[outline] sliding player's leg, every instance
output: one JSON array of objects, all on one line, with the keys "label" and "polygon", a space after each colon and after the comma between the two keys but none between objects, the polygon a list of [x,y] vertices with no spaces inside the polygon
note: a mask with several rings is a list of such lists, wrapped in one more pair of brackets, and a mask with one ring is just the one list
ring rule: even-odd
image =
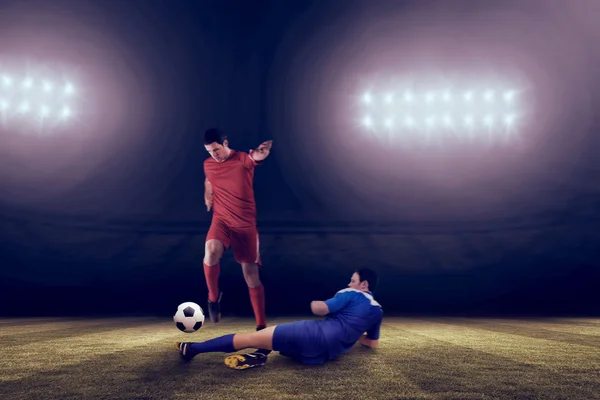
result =
[{"label": "sliding player's leg", "polygon": [[[282,355],[291,358],[300,363],[310,365],[325,363],[329,358],[329,348],[328,343],[323,334],[318,321],[300,321],[282,324],[276,326],[268,342],[261,343],[264,348],[269,349],[263,351],[277,351]],[[246,369],[261,363],[262,357],[266,355],[260,350],[252,353],[232,355],[226,358],[225,363],[230,367],[236,369]],[[269,331],[274,328],[266,328],[265,331]],[[258,343],[254,342],[252,344],[256,345]],[[250,345],[250,343],[245,343],[245,345]]]},{"label": "sliding player's leg", "polygon": [[[220,352],[229,353],[250,348],[261,348],[272,349],[274,326],[256,332],[236,334],[229,334],[202,342],[178,342],[176,346],[182,357],[188,361],[198,354],[214,352]],[[266,355],[255,353],[240,355],[235,355],[228,357],[225,362],[229,367],[236,369],[244,369],[261,366],[265,364],[267,359]]]},{"label": "sliding player's leg", "polygon": [[284,356],[289,357],[303,364],[322,364],[326,362],[328,358],[329,350],[328,344],[319,325],[319,321],[309,320],[293,322],[277,325],[276,329],[273,334],[272,349]]}]

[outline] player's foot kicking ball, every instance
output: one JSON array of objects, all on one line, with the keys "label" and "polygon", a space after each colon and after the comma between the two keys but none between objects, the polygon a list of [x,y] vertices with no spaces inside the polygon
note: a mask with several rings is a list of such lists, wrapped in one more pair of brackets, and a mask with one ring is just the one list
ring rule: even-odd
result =
[{"label": "player's foot kicking ball", "polygon": [[186,361],[190,361],[196,354],[197,353],[194,353],[190,345],[192,343],[182,342],[176,342],[176,347],[179,352],[182,359]]},{"label": "player's foot kicking ball", "polygon": [[246,354],[237,354],[229,356],[225,358],[225,364],[230,368],[238,370],[242,370],[264,366],[267,361],[267,356],[263,354],[257,353],[248,353]]},{"label": "player's foot kicking ball", "polygon": [[217,323],[220,321],[221,317],[221,309],[220,304],[222,296],[222,292],[220,292],[217,301],[215,302],[210,301],[210,298],[208,301],[208,311],[210,319],[213,323]]}]

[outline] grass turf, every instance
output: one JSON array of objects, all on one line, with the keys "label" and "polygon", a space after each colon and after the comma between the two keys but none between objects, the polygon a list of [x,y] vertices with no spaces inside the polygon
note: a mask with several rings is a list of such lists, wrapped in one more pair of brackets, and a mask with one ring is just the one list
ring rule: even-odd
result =
[{"label": "grass turf", "polygon": [[[600,399],[600,319],[537,319],[385,318],[379,346],[375,351],[357,345],[350,352],[323,366],[302,366],[274,352],[265,367],[243,371],[230,370],[223,364],[224,354],[216,353],[199,355],[189,364],[181,362],[173,345],[177,341],[201,341],[228,333],[253,331],[253,319],[225,319],[218,325],[208,325],[196,334],[185,334],[178,331],[169,319],[135,318],[103,319],[6,319],[0,320],[0,394],[7,399],[242,399],[564,399]],[[270,324],[289,322],[279,318]]]}]

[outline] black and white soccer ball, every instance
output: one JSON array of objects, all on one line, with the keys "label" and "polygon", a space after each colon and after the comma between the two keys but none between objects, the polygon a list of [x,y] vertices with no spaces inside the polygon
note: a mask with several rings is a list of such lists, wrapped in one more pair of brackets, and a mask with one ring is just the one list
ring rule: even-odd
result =
[{"label": "black and white soccer ball", "polygon": [[192,333],[198,331],[203,325],[205,318],[202,308],[198,304],[191,302],[186,302],[179,305],[173,319],[178,329],[186,333]]}]

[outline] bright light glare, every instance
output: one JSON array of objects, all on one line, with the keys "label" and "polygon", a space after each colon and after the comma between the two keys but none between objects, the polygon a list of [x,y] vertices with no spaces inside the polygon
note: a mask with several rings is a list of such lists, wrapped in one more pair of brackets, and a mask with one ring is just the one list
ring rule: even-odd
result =
[{"label": "bright light glare", "polygon": [[74,88],[72,84],[70,83],[68,83],[65,87],[65,93],[68,94],[73,94],[74,92]]},{"label": "bright light glare", "polygon": [[69,118],[72,114],[71,110],[67,107],[64,107],[62,111],[61,116],[64,118]]},{"label": "bright light glare", "polygon": [[28,71],[21,74],[11,70],[10,71],[0,68],[0,128],[10,130],[22,126],[27,129],[37,125],[41,122],[43,127],[54,128],[53,120],[71,121],[76,114],[73,110],[77,107],[76,101],[78,97],[79,89],[72,80],[52,75],[46,72],[41,76],[37,76],[34,71]]},{"label": "bright light glare", "polygon": [[[430,86],[421,88],[411,85],[407,87],[383,87],[381,92],[373,88],[361,96],[366,108],[362,111],[369,115],[361,120],[362,125],[373,131],[383,130],[402,139],[402,133],[411,131],[412,135],[403,137],[421,137],[431,140],[444,137],[451,138],[477,138],[479,134],[486,139],[507,137],[508,133],[514,133],[516,127],[522,130],[525,115],[524,100],[518,90],[510,86],[483,85],[470,82],[469,86],[461,88],[453,85],[446,85],[438,89]],[[461,135],[462,132],[469,135]]]},{"label": "bright light glare", "polygon": [[22,86],[26,89],[30,89],[33,85],[33,80],[30,78],[28,78],[24,80]]},{"label": "bright light glare", "polygon": [[515,92],[513,91],[509,91],[504,94],[504,100],[508,103],[512,102],[513,101],[515,96]]}]

